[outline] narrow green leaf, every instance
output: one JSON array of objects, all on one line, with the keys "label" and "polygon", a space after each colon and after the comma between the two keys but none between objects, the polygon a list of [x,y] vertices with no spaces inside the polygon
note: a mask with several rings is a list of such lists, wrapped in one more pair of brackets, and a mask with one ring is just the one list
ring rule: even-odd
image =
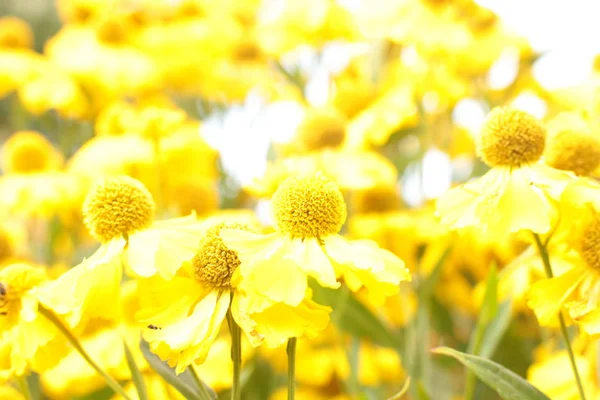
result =
[{"label": "narrow green leaf", "polygon": [[359,301],[350,293],[344,290],[337,290],[320,287],[319,285],[313,285],[314,297],[315,301],[321,304],[327,305],[333,308],[333,313],[332,320],[340,329],[354,336],[362,338],[369,338],[375,343],[386,347],[399,348],[402,339],[400,335],[392,330],[391,328]]},{"label": "narrow green leaf", "polygon": [[[478,320],[470,339],[467,352],[474,355],[478,355],[485,335],[488,324],[494,318],[497,311],[497,286],[498,284],[496,268],[493,264],[488,275],[485,293]],[[465,389],[464,400],[471,400],[474,394],[476,381],[473,371],[468,370],[465,377]]]},{"label": "narrow green leaf", "polygon": [[123,340],[123,344],[125,352],[127,363],[131,373],[132,380],[136,388],[138,395],[139,400],[148,400],[148,395],[146,386],[143,377],[127,344],[125,340]]},{"label": "narrow green leaf", "polygon": [[176,374],[174,369],[169,366],[156,355],[150,351],[149,345],[146,341],[142,340],[140,342],[140,347],[144,356],[153,370],[157,373],[169,384],[177,390],[188,400],[213,400],[208,397],[203,397],[200,390],[196,385],[194,379],[189,371],[185,371],[179,375]]},{"label": "narrow green leaf", "polygon": [[451,251],[452,246],[448,246],[448,247],[441,256],[433,269],[429,275],[425,280],[420,286],[418,291],[421,302],[422,301],[430,299],[433,295],[434,290],[436,285],[438,281],[441,276],[442,270],[446,260]]},{"label": "narrow green leaf", "polygon": [[484,358],[491,358],[494,354],[499,344],[510,325],[512,317],[512,304],[511,300],[507,300],[500,305],[495,317],[488,325],[484,336],[481,345],[478,355]]},{"label": "narrow green leaf", "polygon": [[431,400],[431,398],[426,389],[422,381],[419,381],[416,386],[417,392],[417,399],[420,400]]},{"label": "narrow green leaf", "polygon": [[550,400],[548,397],[521,377],[502,366],[490,360],[484,358],[463,353],[457,351],[446,347],[442,347],[432,350],[433,353],[449,356],[454,358],[470,370],[474,372],[477,377],[497,392],[500,397],[505,400]]},{"label": "narrow green leaf", "polygon": [[484,297],[476,327],[469,342],[468,353],[477,355],[479,351],[487,326],[491,320],[495,318],[497,311],[497,287],[498,283],[496,269],[495,265],[493,265],[488,276]]},{"label": "narrow green leaf", "polygon": [[407,393],[410,386],[411,379],[412,378],[408,377],[405,382],[403,386],[399,392],[392,396],[387,399],[389,400],[399,400]]}]

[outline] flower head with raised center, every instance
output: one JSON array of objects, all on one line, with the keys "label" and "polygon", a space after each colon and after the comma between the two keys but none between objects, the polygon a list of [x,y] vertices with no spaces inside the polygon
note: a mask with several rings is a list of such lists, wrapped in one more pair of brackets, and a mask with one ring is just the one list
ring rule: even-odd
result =
[{"label": "flower head with raised center", "polygon": [[342,115],[335,110],[329,109],[317,109],[308,111],[306,116],[298,127],[297,131],[298,151],[305,152],[317,151],[329,148],[340,148],[346,139],[346,121]]},{"label": "flower head with raised center", "polygon": [[[228,308],[237,324],[241,326],[253,345],[257,346],[264,342],[272,346],[278,346],[290,337],[315,334],[326,326],[330,309],[313,303],[310,299],[309,292],[304,292],[299,304],[292,306],[263,297],[258,304],[251,295],[252,287],[243,287],[244,278],[239,276],[240,261],[236,252],[228,248],[219,236],[223,230],[249,233],[249,226],[236,222],[216,221],[209,226],[198,246],[196,254],[183,264],[178,275],[168,280],[157,276],[141,282],[141,291],[148,300],[137,316],[143,323],[151,325],[143,334],[152,350],[176,369],[179,374],[191,363],[202,363],[217,336]],[[275,277],[262,277],[267,282]],[[173,297],[164,295],[173,292]],[[285,286],[291,283],[282,281]]]},{"label": "flower head with raised center", "polygon": [[477,153],[486,164],[492,167],[486,174],[446,192],[437,200],[437,212],[444,224],[454,229],[475,227],[488,238],[499,238],[525,230],[543,234],[549,231],[558,219],[557,201],[566,185],[573,179],[572,175],[555,169],[539,162],[545,148],[546,132],[542,124],[531,115],[521,111],[507,107],[497,107],[490,112],[477,140]]},{"label": "flower head with raised center", "polygon": [[542,124],[532,116],[526,112],[507,107],[497,107],[490,112],[477,139],[477,153],[486,164],[492,167],[499,167],[503,166],[516,167],[538,161],[542,155],[544,150],[546,133]]},{"label": "flower head with raised center", "polygon": [[227,288],[230,286],[232,274],[240,264],[239,258],[235,252],[226,247],[219,235],[222,228],[248,230],[248,227],[238,224],[227,224],[223,223],[211,227],[206,233],[200,243],[199,250],[192,260],[193,273],[195,278],[200,282],[210,287],[219,288]]},{"label": "flower head with raised center", "polygon": [[33,131],[20,131],[15,133],[7,140],[2,149],[4,165],[5,171],[9,173],[32,173],[45,171],[56,168],[60,163],[60,156],[49,141],[44,136],[37,132]]},{"label": "flower head with raised center", "polygon": [[544,155],[544,160],[546,164],[557,169],[571,171],[580,176],[589,176],[600,164],[600,140],[594,135],[590,133],[573,130],[565,130],[550,136],[546,148]]},{"label": "flower head with raised center", "polygon": [[[600,184],[588,179],[579,179],[568,185],[561,199],[562,214],[561,223],[556,229],[552,237],[555,249],[551,255],[556,277],[541,280],[533,284],[529,290],[528,303],[535,313],[541,325],[553,325],[557,315],[563,308],[568,312],[570,318],[581,326],[588,334],[593,335],[600,333],[600,315],[597,311],[597,306],[600,295],[600,194]],[[557,274],[557,266],[563,267]]]},{"label": "flower head with raised center", "polygon": [[308,277],[312,277],[324,287],[338,288],[342,279],[354,292],[364,287],[376,303],[382,303],[386,296],[396,292],[400,281],[411,279],[403,262],[390,253],[366,241],[355,242],[344,239],[339,233],[346,218],[346,207],[342,194],[336,185],[320,173],[310,176],[290,177],[279,186],[272,199],[272,207],[276,225],[276,232],[268,235],[263,235],[235,230],[223,229],[220,234],[228,248],[236,251],[241,262],[239,269],[239,289],[248,293],[253,293],[293,307],[302,301],[308,288]]},{"label": "flower head with raised center", "polygon": [[599,273],[600,273],[600,213],[595,213],[592,219],[585,228],[581,236],[578,250],[581,256],[588,266]]},{"label": "flower head with raised center", "polygon": [[87,195],[83,205],[84,223],[92,235],[103,243],[115,238],[129,234],[147,227],[152,223],[155,212],[155,205],[152,196],[142,183],[130,177],[122,176],[107,178],[94,186]]},{"label": "flower head with raised center", "polygon": [[346,219],[347,211],[343,196],[338,188],[333,182],[321,175],[297,178],[293,177],[289,178],[281,184],[273,196],[273,210],[278,229],[294,238],[315,238],[320,239],[326,236],[339,233]]}]

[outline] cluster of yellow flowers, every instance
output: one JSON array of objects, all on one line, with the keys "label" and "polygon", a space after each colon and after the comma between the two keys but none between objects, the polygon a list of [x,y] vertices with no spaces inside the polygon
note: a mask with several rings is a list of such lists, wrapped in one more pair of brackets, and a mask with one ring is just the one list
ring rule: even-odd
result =
[{"label": "cluster of yellow flowers", "polygon": [[[0,292],[0,399],[296,399],[544,399],[571,400],[600,398],[597,337],[600,333],[600,139],[598,81],[594,71],[587,85],[551,91],[539,82],[532,70],[539,56],[525,39],[509,32],[494,13],[471,0],[338,1],[334,0],[55,0],[61,29],[37,43],[37,27],[16,16],[0,16]],[[511,56],[515,73],[509,82],[495,83],[491,75]],[[265,141],[264,156],[259,162],[246,143]],[[255,128],[252,121],[229,123],[245,113],[267,120]],[[463,371],[439,355],[451,355],[467,368]],[[231,167],[231,153],[244,174]]]}]

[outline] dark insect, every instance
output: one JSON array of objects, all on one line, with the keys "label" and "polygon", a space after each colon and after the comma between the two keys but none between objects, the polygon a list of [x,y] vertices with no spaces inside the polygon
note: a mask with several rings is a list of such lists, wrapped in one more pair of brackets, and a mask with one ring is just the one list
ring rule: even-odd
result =
[{"label": "dark insect", "polygon": [[161,328],[155,325],[150,324],[151,325],[146,326],[150,329],[155,330],[160,330]]}]

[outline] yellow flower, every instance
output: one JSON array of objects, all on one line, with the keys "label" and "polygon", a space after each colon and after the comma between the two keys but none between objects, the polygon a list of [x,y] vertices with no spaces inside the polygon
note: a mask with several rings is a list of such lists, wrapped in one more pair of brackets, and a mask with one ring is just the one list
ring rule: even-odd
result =
[{"label": "yellow flower", "polygon": [[[555,353],[533,364],[527,371],[527,378],[530,383],[554,400],[575,400],[580,398],[580,396],[572,374],[570,372],[571,368],[569,357],[566,350]],[[575,360],[580,378],[581,377],[583,386],[587,397],[592,398],[596,398],[600,391],[596,379],[594,365],[586,358],[576,353]]]},{"label": "yellow flower", "polygon": [[26,373],[30,368],[36,371],[40,371],[58,361],[62,355],[64,344],[55,327],[52,323],[38,313],[38,290],[40,286],[47,278],[43,269],[34,267],[27,264],[18,263],[7,266],[0,271],[0,325],[2,354],[2,374],[15,374],[20,376]]},{"label": "yellow flower", "polygon": [[367,190],[377,186],[386,185],[395,185],[397,181],[397,171],[395,167],[387,158],[376,152],[372,151],[351,150],[335,151],[325,149],[317,152],[280,159],[269,166],[265,176],[250,185],[247,189],[253,194],[260,197],[270,197],[287,178],[304,174],[322,174],[332,180],[343,190]]},{"label": "yellow flower", "polygon": [[181,374],[190,363],[203,364],[221,328],[222,323],[229,308],[234,319],[245,332],[254,347],[265,341],[269,345],[278,346],[290,337],[306,335],[313,336],[327,325],[329,308],[317,305],[306,297],[306,292],[295,307],[254,296],[250,300],[247,293],[236,284],[240,261],[235,251],[229,249],[218,235],[225,226],[233,231],[246,228],[237,224],[220,224],[212,226],[199,244],[196,255],[183,264],[179,274],[169,281],[157,277],[141,282],[143,286],[142,309],[137,316],[140,321],[149,324],[143,335],[150,344],[151,350],[165,360]]},{"label": "yellow flower", "polygon": [[3,167],[6,174],[0,178],[0,204],[3,212],[13,215],[20,214],[29,217],[39,216],[45,218],[56,215],[62,216],[65,220],[70,219],[81,204],[82,200],[80,181],[77,176],[72,175],[59,171],[62,161],[62,156],[45,137],[34,131],[21,131],[15,133],[7,140],[2,149]]},{"label": "yellow flower", "polygon": [[542,125],[532,116],[524,112],[510,108],[496,108],[490,112],[477,141],[477,151],[480,158],[492,168],[484,176],[453,189],[439,198],[437,204],[437,212],[441,217],[442,222],[454,230],[473,226],[486,235],[501,237],[524,230],[528,230],[542,234],[549,232],[557,218],[555,203],[565,186],[572,180],[572,176],[544,165],[537,162],[543,154],[545,143],[545,131]]},{"label": "yellow flower", "polygon": [[[122,298],[120,312],[91,320],[83,329],[76,332],[81,345],[101,368],[118,381],[131,380],[130,372],[127,362],[123,343],[125,340],[139,369],[143,372],[150,369],[139,348],[140,326],[132,317],[139,308],[139,302],[136,281],[127,281],[121,288],[120,293],[112,293]],[[56,399],[87,395],[104,387],[105,381],[82,357],[75,349],[71,348],[69,353],[55,366],[41,374],[41,383],[45,393]],[[105,302],[111,301],[106,297]],[[97,279],[101,278],[98,274]]]},{"label": "yellow flower", "polygon": [[346,135],[346,123],[345,119],[340,113],[333,109],[316,109],[312,110],[308,110],[303,120],[297,129],[294,151],[300,153],[306,153],[325,149],[329,148],[334,149],[342,146]]},{"label": "yellow flower", "polygon": [[0,400],[25,400],[25,398],[18,390],[11,386],[7,384],[2,384],[4,385],[0,385]]},{"label": "yellow flower", "polygon": [[590,124],[578,115],[570,113],[561,113],[548,123],[548,142],[544,154],[544,162],[552,167],[562,170],[571,171],[580,176],[588,176],[600,166],[600,140],[592,130]]},{"label": "yellow flower", "polygon": [[58,169],[62,163],[62,157],[53,147],[51,143],[40,133],[33,131],[20,131],[13,134],[5,143],[2,148],[3,170],[7,173],[30,173]]},{"label": "yellow flower", "polygon": [[417,108],[413,100],[414,94],[413,88],[404,83],[390,88],[375,99],[371,104],[356,115],[348,124],[346,146],[350,148],[363,148],[371,145],[380,146],[386,143],[394,132],[406,127],[414,126],[417,122],[418,116]]},{"label": "yellow flower", "polygon": [[597,183],[586,180],[581,180],[573,183],[566,188],[563,196],[563,217],[564,223],[558,228],[567,230],[556,234],[560,236],[552,240],[565,240],[564,253],[559,253],[550,261],[565,260],[570,263],[572,267],[554,278],[541,280],[533,285],[530,290],[528,304],[534,311],[541,325],[553,324],[557,315],[564,307],[573,321],[581,325],[584,331],[590,334],[600,333],[600,311],[597,305],[600,298],[600,277],[598,273],[600,266],[600,198],[597,194],[600,187]]},{"label": "yellow flower", "polygon": [[72,119],[78,119],[85,118],[88,114],[88,104],[84,94],[81,89],[73,79],[63,72],[56,69],[49,68],[42,73],[36,78],[24,84],[19,91],[19,96],[21,103],[26,110],[35,115],[39,115],[50,110],[55,110],[61,117]]},{"label": "yellow flower", "polygon": [[[122,24],[121,17],[117,15],[111,18],[105,18],[97,21],[95,29],[87,26],[67,25],[46,43],[45,51],[49,59],[77,80],[92,98],[92,105],[96,111],[102,106],[125,96],[137,96],[155,90],[162,85],[160,73],[150,58],[138,49],[128,45],[126,37],[129,27]],[[72,55],[78,53],[78,58]]]},{"label": "yellow flower", "polygon": [[31,49],[33,46],[33,32],[30,26],[25,21],[15,17],[2,17],[0,20],[0,48],[9,49]]},{"label": "yellow flower", "polygon": [[268,235],[258,235],[251,232],[224,230],[220,233],[227,246],[237,251],[242,262],[240,269],[240,289],[259,293],[272,300],[295,306],[301,302],[308,287],[308,277],[315,278],[322,286],[336,288],[340,286],[338,279],[344,281],[352,291],[365,287],[374,301],[381,304],[387,296],[397,293],[399,281],[410,280],[410,276],[402,261],[388,251],[379,248],[371,241],[348,241],[338,234],[346,218],[346,207],[342,194],[334,183],[321,175],[304,177],[291,177],[282,183],[273,196],[272,203],[273,214],[276,224],[276,231]]},{"label": "yellow flower", "polygon": [[91,189],[84,203],[84,222],[91,234],[102,243],[98,250],[89,258],[44,287],[42,295],[43,301],[59,315],[63,315],[71,327],[79,324],[82,319],[100,318],[108,316],[118,311],[119,291],[123,266],[133,275],[147,277],[159,274],[169,279],[174,276],[184,260],[191,258],[202,235],[202,223],[193,216],[153,222],[154,214],[154,202],[148,191],[140,182],[128,177],[121,176],[102,180]]}]

